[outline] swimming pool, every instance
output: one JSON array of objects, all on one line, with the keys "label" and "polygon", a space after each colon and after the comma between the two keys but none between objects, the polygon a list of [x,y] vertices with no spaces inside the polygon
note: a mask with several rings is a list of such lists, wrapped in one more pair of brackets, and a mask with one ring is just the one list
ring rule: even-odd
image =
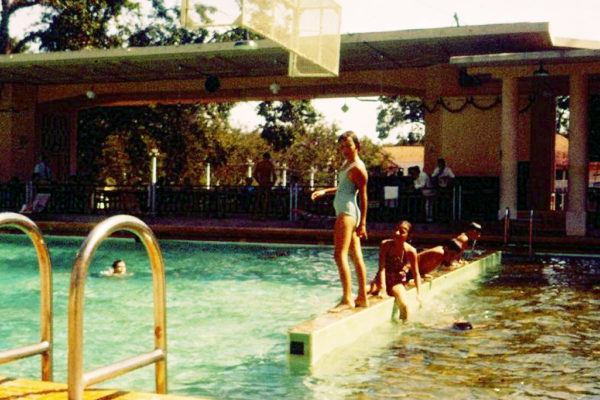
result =
[{"label": "swimming pool", "polygon": [[[427,301],[426,307],[407,324],[384,324],[348,350],[326,356],[310,376],[289,372],[286,357],[286,329],[325,310],[339,299],[339,284],[330,246],[272,246],[248,244],[162,241],[167,283],[169,392],[222,399],[288,399],[387,398],[395,396],[410,398],[483,398],[511,396],[522,398],[548,397],[556,393],[565,398],[600,395],[600,377],[596,360],[600,354],[600,332],[598,265],[586,264],[583,284],[569,284],[573,268],[559,260],[529,265],[507,265],[495,274],[444,293]],[[152,349],[152,301],[150,268],[143,246],[130,239],[108,239],[101,245],[90,266],[90,276],[86,282],[84,358],[87,370]],[[0,326],[0,347],[34,341],[38,336],[37,263],[34,250],[25,236],[0,236],[1,311],[7,316]],[[47,237],[54,267],[55,347],[55,380],[66,381],[66,312],[71,265],[82,238]],[[153,367],[147,367],[100,385],[122,389],[153,391]],[[39,378],[39,359],[34,358],[0,366],[1,375]],[[101,278],[98,274],[117,258],[124,258],[134,275],[126,278]],[[476,329],[460,333],[449,329],[455,319],[469,319]],[[377,266],[376,249],[364,249],[370,277]]]},{"label": "swimming pool", "polygon": [[[401,330],[392,324],[381,327],[351,353],[340,351],[324,359],[323,371],[315,373],[315,377],[332,386],[344,384],[344,395],[359,394],[365,398],[454,399],[595,399],[600,398],[600,371],[598,362],[600,354],[600,259],[546,257],[533,263],[504,263],[498,271],[430,300],[424,310]],[[470,331],[457,331],[449,328],[456,319],[469,320],[475,328]]]},{"label": "swimming pool", "polygon": [[[337,272],[332,260],[332,248],[327,246],[283,246],[175,241],[162,241],[161,247],[165,261],[167,288],[168,358],[169,392],[216,398],[278,398],[311,395],[302,378],[287,373],[286,332],[289,327],[311,316],[326,310],[336,303],[340,293]],[[143,245],[132,240],[109,238],[101,244],[91,263],[85,293],[84,355],[85,371],[153,349],[152,278],[146,252]],[[9,316],[0,327],[0,349],[37,341],[38,335],[38,290],[39,282],[35,252],[27,237],[4,235],[0,239],[1,310]],[[67,304],[71,267],[82,238],[46,237],[53,264],[54,300],[54,380],[66,381]],[[154,391],[154,377],[151,366],[99,385],[132,390]],[[39,357],[0,366],[0,375],[39,378]],[[109,267],[116,258],[123,258],[134,275],[126,278],[100,277],[100,272]],[[373,266],[376,261],[375,249],[364,251]]]}]

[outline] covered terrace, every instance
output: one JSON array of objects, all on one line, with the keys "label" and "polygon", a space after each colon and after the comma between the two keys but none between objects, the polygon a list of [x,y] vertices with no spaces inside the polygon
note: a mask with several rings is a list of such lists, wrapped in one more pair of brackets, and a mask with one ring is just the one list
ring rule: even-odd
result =
[{"label": "covered terrace", "polygon": [[[91,107],[193,102],[226,102],[357,96],[386,96],[409,95],[421,98],[426,109],[425,170],[431,173],[438,157],[445,158],[458,176],[496,176],[500,180],[498,216],[502,216],[506,208],[516,211],[519,191],[524,190],[532,209],[548,212],[554,183],[554,102],[557,95],[571,95],[571,139],[569,145],[569,188],[566,217],[566,234],[585,236],[587,221],[587,95],[600,92],[600,44],[552,37],[548,23],[519,23],[342,35],[339,76],[328,78],[291,78],[287,76],[287,53],[271,41],[259,41],[253,51],[242,51],[232,43],[212,43],[192,45],[12,55],[0,56],[0,146],[3,156],[0,160],[0,181],[6,182],[15,175],[25,182],[41,152],[46,152],[56,176],[62,179],[77,172],[77,111]],[[205,90],[207,77],[218,77],[219,90]],[[519,180],[519,163],[528,163],[528,174]],[[540,76],[532,73],[542,66],[550,75]],[[275,95],[269,88],[274,81],[281,87]]]}]

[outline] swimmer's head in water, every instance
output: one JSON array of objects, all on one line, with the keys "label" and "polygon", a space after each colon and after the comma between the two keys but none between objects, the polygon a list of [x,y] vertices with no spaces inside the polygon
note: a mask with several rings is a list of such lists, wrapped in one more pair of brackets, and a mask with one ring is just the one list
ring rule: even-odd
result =
[{"label": "swimmer's head in water", "polygon": [[467,330],[472,330],[473,328],[472,324],[470,322],[466,321],[462,321],[460,322],[455,322],[453,325],[453,329],[462,331]]},{"label": "swimmer's head in water", "polygon": [[125,262],[121,259],[119,259],[115,261],[112,266],[114,275],[115,274],[121,274],[126,273],[126,266]]}]

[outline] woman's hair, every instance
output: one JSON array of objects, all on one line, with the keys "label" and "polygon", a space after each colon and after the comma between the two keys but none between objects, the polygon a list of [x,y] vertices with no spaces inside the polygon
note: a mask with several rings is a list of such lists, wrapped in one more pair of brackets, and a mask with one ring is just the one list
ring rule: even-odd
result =
[{"label": "woman's hair", "polygon": [[409,221],[405,220],[403,220],[399,222],[398,223],[396,226],[405,225],[409,226],[408,227],[408,232],[409,234],[412,230],[412,225]]},{"label": "woman's hair", "polygon": [[117,269],[116,268],[119,263],[124,263],[124,262],[122,259],[118,259],[113,262],[112,267],[113,269]]},{"label": "woman's hair", "polygon": [[360,142],[356,134],[352,131],[347,131],[343,133],[338,137],[338,143],[347,138],[351,138],[356,146],[357,150],[360,150]]}]

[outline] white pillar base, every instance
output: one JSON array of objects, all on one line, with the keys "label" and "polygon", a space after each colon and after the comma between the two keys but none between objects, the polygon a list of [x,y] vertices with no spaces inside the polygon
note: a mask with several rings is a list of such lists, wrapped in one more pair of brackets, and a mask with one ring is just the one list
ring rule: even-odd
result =
[{"label": "white pillar base", "polygon": [[587,221],[587,213],[584,211],[566,211],[566,234],[569,236],[586,236],[587,231],[586,227]]}]

